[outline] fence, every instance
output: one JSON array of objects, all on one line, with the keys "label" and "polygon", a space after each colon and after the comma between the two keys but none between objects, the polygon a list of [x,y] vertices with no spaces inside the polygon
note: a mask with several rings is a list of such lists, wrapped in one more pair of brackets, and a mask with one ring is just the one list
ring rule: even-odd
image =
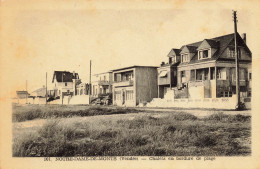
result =
[{"label": "fence", "polygon": [[[172,107],[191,108],[207,108],[226,109],[234,109],[236,106],[236,95],[231,96],[233,97],[227,97],[229,98],[224,97],[220,98],[214,98],[194,99],[163,99],[157,98],[153,99],[153,101],[147,104],[147,107]],[[251,104],[250,99],[241,99],[241,101],[245,102],[246,108],[251,108]]]}]

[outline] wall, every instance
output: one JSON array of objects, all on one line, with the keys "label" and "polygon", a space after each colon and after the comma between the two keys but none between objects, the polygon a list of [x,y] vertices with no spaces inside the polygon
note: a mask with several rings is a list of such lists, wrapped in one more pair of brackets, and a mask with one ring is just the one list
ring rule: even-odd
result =
[{"label": "wall", "polygon": [[[28,98],[27,100],[27,104],[46,104],[46,99],[44,98]],[[13,101],[13,103],[22,104],[26,104],[26,99],[13,99],[12,103]]]},{"label": "wall", "polygon": [[[125,98],[124,102],[125,101],[124,105],[129,106],[133,106],[137,105],[135,103],[136,99],[135,95],[136,95],[135,91],[135,87],[133,86],[130,86],[126,87],[120,87],[114,88],[113,95],[113,104],[115,105],[122,106],[123,104],[123,92],[125,92]],[[126,91],[131,91],[129,90],[133,91],[133,94],[132,99],[127,99],[126,96]],[[118,98],[118,94],[116,97],[115,92],[120,92],[120,96]]]},{"label": "wall", "polygon": [[[170,80],[171,74],[170,75],[171,71],[170,73],[170,67],[168,66],[169,67],[164,67],[158,68],[158,85],[163,85],[170,84],[170,82],[171,78]],[[167,73],[166,77],[159,77],[159,75],[161,71],[167,71]]]},{"label": "wall", "polygon": [[[64,97],[70,101],[68,103],[72,105],[81,104],[89,104],[89,95],[79,95],[75,96],[72,96],[70,99],[68,96]],[[65,101],[67,101],[66,99]]]},{"label": "wall", "polygon": [[138,106],[140,100],[140,102],[148,102],[152,100],[152,98],[154,98],[158,97],[157,78],[157,68],[145,67],[138,67],[137,66],[135,75],[136,79],[136,101]]},{"label": "wall", "polygon": [[[57,95],[59,96],[62,94],[58,92],[60,91],[59,90],[61,91],[59,92],[67,92],[67,90],[71,90],[69,91],[72,92],[74,91],[74,86],[73,82],[57,82],[55,78],[55,80],[53,84],[53,89],[57,89]],[[65,83],[67,83],[67,86],[65,86]],[[55,86],[56,83],[56,88]]]},{"label": "wall", "polygon": [[[155,99],[151,102],[147,104],[147,107],[175,107],[180,108],[178,107],[185,108],[207,108],[226,109],[235,109],[236,105],[236,95],[233,95],[233,97],[225,98],[215,98],[197,99],[179,99],[169,100],[157,98]],[[247,107],[246,108],[250,109],[251,107],[250,101],[247,101],[246,104]]]}]

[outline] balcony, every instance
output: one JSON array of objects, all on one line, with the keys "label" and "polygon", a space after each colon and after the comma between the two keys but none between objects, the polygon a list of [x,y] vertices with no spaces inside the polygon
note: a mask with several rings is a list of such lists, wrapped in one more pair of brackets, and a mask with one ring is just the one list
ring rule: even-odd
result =
[{"label": "balcony", "polygon": [[190,87],[195,86],[204,86],[204,82],[201,80],[198,80],[194,81],[189,81],[189,85]]},{"label": "balcony", "polygon": [[98,80],[98,85],[102,85],[100,86],[105,85],[110,85],[110,82],[109,81],[101,80],[99,82]]},{"label": "balcony", "polygon": [[198,80],[194,81],[189,81],[189,87],[196,86],[204,86],[209,84],[211,82],[208,80]]},{"label": "balcony", "polygon": [[118,87],[129,86],[133,86],[133,80],[131,80],[127,81],[115,82],[113,84],[114,87]]}]

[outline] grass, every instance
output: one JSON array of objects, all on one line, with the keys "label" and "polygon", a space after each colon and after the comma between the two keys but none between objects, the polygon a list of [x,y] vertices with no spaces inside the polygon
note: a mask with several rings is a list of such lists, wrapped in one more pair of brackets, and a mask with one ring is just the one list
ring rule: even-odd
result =
[{"label": "grass", "polygon": [[15,122],[20,122],[30,120],[38,119],[57,118],[61,117],[65,118],[69,117],[78,116],[82,117],[87,116],[104,115],[119,114],[134,113],[141,112],[141,110],[137,110],[132,108],[131,109],[127,108],[115,108],[109,107],[91,106],[83,106],[55,105],[29,105],[23,106],[13,105],[12,121]]},{"label": "grass", "polygon": [[194,156],[243,156],[251,154],[251,145],[250,141],[251,133],[251,127],[250,129],[251,120],[250,116],[236,115],[226,115],[222,113],[218,113],[202,118],[197,118],[196,116],[183,112],[179,113],[167,113],[166,115],[157,117],[153,114],[142,114],[134,115],[132,119],[127,119],[125,114],[120,119],[116,118],[107,118],[90,122],[84,121],[70,121],[69,125],[62,119],[49,120],[40,128],[34,132],[28,133],[26,135],[14,137],[13,142],[13,156],[17,157],[40,156],[113,156]]}]

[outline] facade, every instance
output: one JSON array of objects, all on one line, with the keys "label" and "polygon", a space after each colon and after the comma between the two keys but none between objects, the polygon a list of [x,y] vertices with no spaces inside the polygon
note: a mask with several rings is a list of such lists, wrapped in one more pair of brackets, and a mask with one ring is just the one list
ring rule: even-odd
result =
[{"label": "facade", "polygon": [[[173,49],[168,56],[169,58],[169,63],[163,64],[158,69],[158,93],[159,98],[164,98],[168,94],[173,95],[174,99],[185,98],[193,99],[216,98],[231,97],[236,94],[236,77],[235,62],[234,39],[234,34],[229,34],[227,35],[210,39],[205,39],[202,41],[182,46],[179,50]],[[246,44],[246,34],[243,34],[243,38],[237,33],[239,64],[240,68],[239,70],[241,98],[251,97],[251,81],[252,74],[251,70],[252,56],[251,52]]]},{"label": "facade", "polygon": [[164,98],[164,95],[172,88],[177,86],[177,68],[180,62],[180,56],[179,54],[181,50],[179,49],[172,49],[167,56],[170,62],[165,64],[164,61],[158,69],[157,68],[158,78],[158,97],[160,98]]},{"label": "facade", "polygon": [[151,101],[152,99],[157,97],[157,67],[145,66],[133,66],[131,67],[127,67],[119,69],[113,70],[113,104],[115,105],[124,106],[135,106],[141,103],[145,103]]},{"label": "facade", "polygon": [[78,73],[73,72],[73,73],[66,71],[54,71],[53,77],[52,81],[53,89],[54,90],[50,91],[50,95],[54,97],[58,97],[66,95],[71,95],[69,96],[75,95],[76,87],[77,84],[81,83],[79,77]]},{"label": "facade", "polygon": [[89,84],[85,83],[79,83],[81,84],[77,84],[76,87],[75,94],[73,95],[89,95]]},{"label": "facade", "polygon": [[108,72],[102,73],[93,75],[92,78],[92,96],[97,97],[100,95],[104,95],[111,94],[112,92],[112,72],[110,71]]},{"label": "facade", "polygon": [[26,91],[16,91],[17,97],[19,99],[25,99],[29,97],[31,95]]}]

